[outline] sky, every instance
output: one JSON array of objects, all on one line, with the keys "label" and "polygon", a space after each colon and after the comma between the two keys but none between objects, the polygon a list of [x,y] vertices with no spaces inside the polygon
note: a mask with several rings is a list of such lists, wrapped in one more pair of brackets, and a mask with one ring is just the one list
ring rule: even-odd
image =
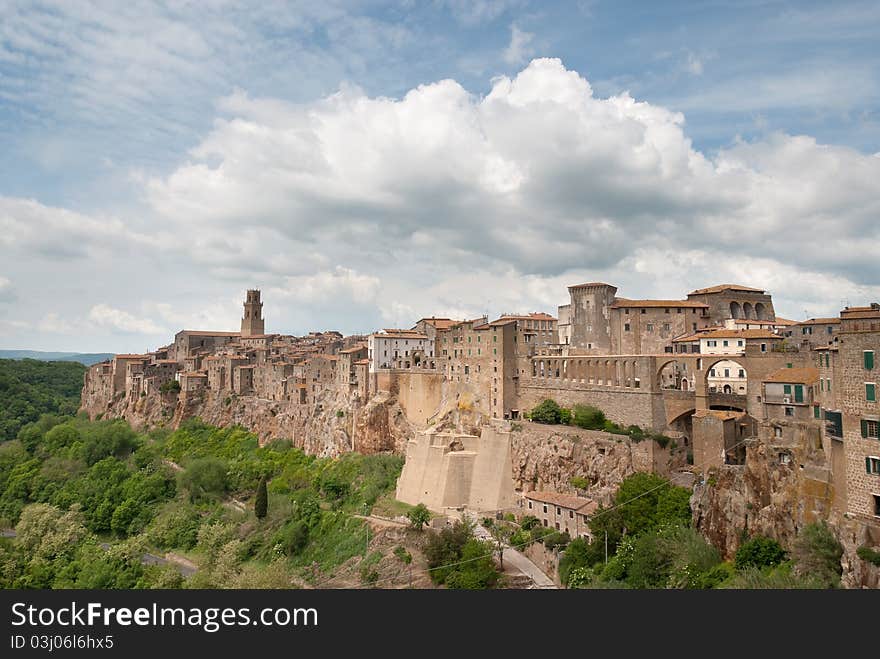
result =
[{"label": "sky", "polygon": [[555,309],[567,301],[567,286],[597,279],[617,285],[620,297],[681,299],[693,289],[726,282],[758,287],[772,293],[777,314],[794,319],[836,315],[842,307],[880,300],[880,8],[878,2],[530,2],[526,0],[462,0],[314,2],[28,2],[0,1],[0,348],[133,352],[164,346],[179,329],[238,330],[246,288],[262,289],[267,331],[297,334],[328,328],[355,334],[386,327],[408,327],[427,314],[460,318]]}]

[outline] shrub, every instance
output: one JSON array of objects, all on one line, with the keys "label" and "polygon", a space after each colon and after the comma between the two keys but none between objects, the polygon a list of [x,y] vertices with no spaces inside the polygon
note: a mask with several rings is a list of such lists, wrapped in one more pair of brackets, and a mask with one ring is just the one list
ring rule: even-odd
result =
[{"label": "shrub", "polygon": [[431,513],[423,503],[420,503],[411,509],[407,514],[411,527],[416,530],[422,530],[423,527],[430,522],[431,517]]},{"label": "shrub", "polygon": [[530,416],[531,420],[538,423],[551,424],[559,424],[561,417],[561,409],[557,403],[551,399],[546,399],[531,411]]},{"label": "shrub", "polygon": [[165,393],[179,393],[181,390],[181,386],[179,381],[175,380],[170,380],[163,383],[160,387],[160,392],[164,394]]},{"label": "shrub", "polygon": [[337,418],[341,418],[345,416],[345,412],[341,409],[336,411],[336,416]]},{"label": "shrub", "polygon": [[589,488],[590,482],[587,478],[579,476],[574,477],[570,478],[569,483],[574,487],[581,490],[585,490]]},{"label": "shrub", "polygon": [[226,491],[228,479],[227,467],[225,462],[217,458],[209,457],[192,461],[185,471],[180,476],[180,485],[189,491],[191,500],[220,495]]},{"label": "shrub", "polygon": [[576,426],[587,429],[598,430],[604,429],[607,420],[602,410],[591,406],[579,405],[575,405],[573,409],[572,422]]},{"label": "shrub", "polygon": [[857,555],[863,560],[876,566],[880,566],[880,552],[870,547],[862,546],[857,549]]},{"label": "shrub", "polygon": [[289,556],[295,555],[302,551],[308,543],[309,535],[309,529],[306,523],[300,520],[290,522],[280,529],[275,535],[272,540],[274,546],[281,552]]},{"label": "shrub", "polygon": [[735,555],[734,565],[739,571],[748,567],[764,568],[777,565],[786,560],[786,553],[776,540],[760,536],[756,536],[740,546]]},{"label": "shrub", "polygon": [[842,570],[840,560],[844,550],[827,525],[823,522],[806,525],[794,542],[792,549],[792,555],[794,559],[796,576],[807,577],[815,580],[825,588],[838,587]]},{"label": "shrub", "polygon": [[570,424],[572,420],[572,411],[568,408],[560,408],[560,413],[559,422],[566,425]]},{"label": "shrub", "polygon": [[535,516],[529,515],[524,515],[520,520],[520,525],[522,529],[527,531],[540,524],[539,520]]}]

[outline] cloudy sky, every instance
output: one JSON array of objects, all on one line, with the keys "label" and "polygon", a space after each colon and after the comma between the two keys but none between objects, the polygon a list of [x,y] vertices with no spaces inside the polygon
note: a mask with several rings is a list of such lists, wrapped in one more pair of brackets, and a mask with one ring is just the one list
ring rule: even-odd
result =
[{"label": "cloudy sky", "polygon": [[750,2],[660,3],[587,1],[564,3],[493,0],[262,2],[40,2],[0,2],[0,348],[94,351],[138,351],[163,345],[177,329],[237,329],[245,288],[262,288],[268,331],[299,333],[322,328],[353,332],[410,324],[423,315],[469,316],[554,309],[566,300],[566,285],[597,279],[615,283],[626,297],[682,297],[693,288],[733,282],[769,289],[779,314],[792,318],[836,314],[841,306],[880,299],[880,11],[878,2]]}]

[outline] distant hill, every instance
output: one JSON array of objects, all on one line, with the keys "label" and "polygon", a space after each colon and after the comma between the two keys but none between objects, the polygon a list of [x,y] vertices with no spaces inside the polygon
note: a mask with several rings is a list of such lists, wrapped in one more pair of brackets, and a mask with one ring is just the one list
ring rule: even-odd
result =
[{"label": "distant hill", "polygon": [[0,441],[14,439],[21,427],[40,418],[41,414],[73,415],[78,410],[86,367],[76,362],[45,361],[28,359],[12,360],[0,359]]},{"label": "distant hill", "polygon": [[0,359],[33,359],[43,361],[63,361],[78,362],[88,366],[109,359],[113,357],[113,353],[84,353],[62,352],[50,352],[26,350],[0,350]]}]

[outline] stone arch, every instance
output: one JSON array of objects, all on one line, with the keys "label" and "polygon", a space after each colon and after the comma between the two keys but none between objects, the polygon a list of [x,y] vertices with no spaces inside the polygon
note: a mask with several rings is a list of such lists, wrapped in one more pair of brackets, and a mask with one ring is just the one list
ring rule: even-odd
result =
[{"label": "stone arch", "polygon": [[730,314],[732,319],[737,319],[742,317],[742,308],[740,304],[733,300],[730,304]]},{"label": "stone arch", "polygon": [[756,303],[754,308],[756,317],[759,320],[767,320],[767,315],[766,308],[764,304],[760,302]]},{"label": "stone arch", "polygon": [[[702,375],[706,393],[710,395],[714,393],[724,393],[724,385],[729,384],[731,388],[730,393],[740,395],[748,395],[748,370],[744,364],[733,356],[726,356],[720,355],[715,358],[705,361]],[[738,375],[741,369],[742,376]]]},{"label": "stone arch", "polygon": [[673,358],[665,360],[659,364],[656,373],[655,387],[658,389],[674,389],[688,391],[694,389],[694,383],[690,381],[694,376],[693,367],[688,365],[694,363],[687,360],[682,360]]},{"label": "stone arch", "polygon": [[747,319],[753,319],[755,318],[753,306],[750,302],[745,302],[742,306],[743,313],[743,317]]}]

